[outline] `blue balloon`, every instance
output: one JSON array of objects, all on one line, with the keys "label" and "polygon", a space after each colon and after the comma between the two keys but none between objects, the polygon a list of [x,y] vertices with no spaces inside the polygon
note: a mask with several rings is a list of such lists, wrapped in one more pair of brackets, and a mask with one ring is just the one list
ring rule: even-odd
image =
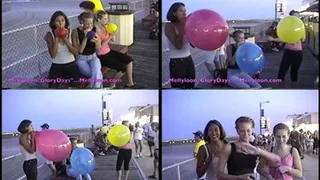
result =
[{"label": "blue balloon", "polygon": [[254,74],[263,69],[264,65],[265,58],[262,50],[259,46],[253,43],[246,42],[239,47],[236,52],[236,62],[241,70],[249,74]]},{"label": "blue balloon", "polygon": [[87,34],[88,41],[89,40],[91,40],[95,38],[96,34],[94,31],[89,31]]},{"label": "blue balloon", "polygon": [[79,174],[83,174],[90,173],[94,170],[96,165],[94,156],[92,152],[86,148],[80,147],[78,147],[74,149],[71,155],[70,160],[71,166],[74,171]]}]

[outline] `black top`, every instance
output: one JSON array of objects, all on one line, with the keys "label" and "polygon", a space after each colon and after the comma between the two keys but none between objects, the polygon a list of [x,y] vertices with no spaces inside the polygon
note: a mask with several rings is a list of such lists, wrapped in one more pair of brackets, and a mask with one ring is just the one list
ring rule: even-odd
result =
[{"label": "black top", "polygon": [[[91,55],[95,53],[96,52],[95,45],[96,47],[95,43],[94,43],[89,40],[87,40],[86,46],[81,54],[84,55]],[[78,35],[80,44],[81,44],[84,38],[84,32],[78,28],[77,29]],[[95,32],[96,32],[96,28],[95,27],[91,30]]]},{"label": "black top", "polygon": [[66,160],[66,164],[69,165],[71,165],[71,161],[70,160],[72,153],[74,149],[73,148],[69,156]]},{"label": "black top", "polygon": [[249,173],[254,173],[254,169],[256,165],[256,161],[258,157],[257,155],[247,155],[237,152],[236,151],[236,147],[234,143],[231,143],[231,152],[227,162],[228,175],[241,175]]},{"label": "black top", "polygon": [[[239,68],[236,62],[234,63],[236,64],[232,65],[229,63],[228,64],[228,68],[231,69],[239,69]],[[237,48],[235,45],[236,44],[231,44],[232,50],[232,57],[235,55]]]}]

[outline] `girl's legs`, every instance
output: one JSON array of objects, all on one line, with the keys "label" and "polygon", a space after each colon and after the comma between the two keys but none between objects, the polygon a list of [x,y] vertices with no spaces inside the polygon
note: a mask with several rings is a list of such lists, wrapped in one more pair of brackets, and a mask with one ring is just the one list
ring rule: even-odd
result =
[{"label": "girl's legs", "polygon": [[37,159],[31,159],[33,160],[24,161],[23,166],[23,170],[26,175],[27,180],[37,180]]},{"label": "girl's legs", "polygon": [[139,153],[140,157],[142,157],[142,148],[143,150],[142,144],[142,140],[139,140],[140,150],[140,155]]},{"label": "girl's legs", "polygon": [[121,167],[123,163],[123,162],[125,159],[125,150],[121,149],[120,149],[118,153],[116,165],[117,176],[117,180],[121,180]]},{"label": "girl's legs", "polygon": [[67,176],[72,177],[77,179],[75,180],[82,180],[82,176],[78,174],[70,167],[68,167],[67,170]]},{"label": "girl's legs", "polygon": [[124,161],[124,168],[125,176],[125,180],[128,180],[129,170],[129,165],[132,155],[132,151],[131,149],[127,149],[125,150]]}]

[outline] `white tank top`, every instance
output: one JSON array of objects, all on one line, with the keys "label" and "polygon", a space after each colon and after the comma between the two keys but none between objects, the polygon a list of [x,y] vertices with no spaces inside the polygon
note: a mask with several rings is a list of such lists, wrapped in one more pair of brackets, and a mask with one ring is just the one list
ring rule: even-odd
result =
[{"label": "white tank top", "polygon": [[[32,159],[36,159],[36,157],[35,153],[31,154],[27,151],[25,149],[21,144],[19,144],[20,148],[20,151],[24,161],[27,161]],[[31,143],[30,140],[29,143]]]},{"label": "white tank top", "polygon": [[[59,42],[58,47],[58,52],[56,57],[52,59],[52,62],[56,64],[65,64],[75,61],[75,57],[74,56],[69,50],[67,46],[68,45],[61,45]],[[69,32],[69,40],[70,44],[72,42],[71,39],[71,32]],[[50,32],[54,40],[54,36],[51,30]]]},{"label": "white tank top", "polygon": [[[169,54],[170,54],[169,56],[171,59],[176,58],[185,58],[191,55],[191,53],[189,47],[189,42],[186,36],[187,35],[184,35],[183,44],[182,48],[181,49],[177,49],[169,40],[168,46],[169,44],[169,51],[170,49]],[[180,34],[179,33],[178,29],[174,26],[174,28],[176,32],[176,34]]]},{"label": "white tank top", "polygon": [[[213,157],[211,163],[210,163],[206,172],[206,175],[205,180],[217,180],[216,173],[217,175],[216,168],[217,170],[218,162],[219,158],[215,157]],[[206,151],[207,157],[209,156],[209,153],[207,148],[206,145],[204,146]]]}]

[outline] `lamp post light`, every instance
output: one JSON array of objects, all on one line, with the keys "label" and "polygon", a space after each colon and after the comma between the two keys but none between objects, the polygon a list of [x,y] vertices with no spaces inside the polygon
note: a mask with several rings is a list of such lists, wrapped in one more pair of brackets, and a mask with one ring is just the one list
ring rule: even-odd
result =
[{"label": "lamp post light", "polygon": [[262,117],[264,117],[264,113],[262,113],[262,104],[269,103],[271,102],[268,100],[266,101],[264,101],[259,103],[260,117],[259,121],[260,123],[260,135],[262,135]]},{"label": "lamp post light", "polygon": [[[106,108],[106,103],[105,98],[106,96],[110,96],[113,94],[111,93],[102,93],[101,97],[102,107],[102,113],[101,111],[102,119],[102,127],[104,124],[104,114],[105,116],[104,111],[106,110],[109,115],[109,111],[107,107]],[[109,116],[107,114],[107,120],[109,120]]]}]

